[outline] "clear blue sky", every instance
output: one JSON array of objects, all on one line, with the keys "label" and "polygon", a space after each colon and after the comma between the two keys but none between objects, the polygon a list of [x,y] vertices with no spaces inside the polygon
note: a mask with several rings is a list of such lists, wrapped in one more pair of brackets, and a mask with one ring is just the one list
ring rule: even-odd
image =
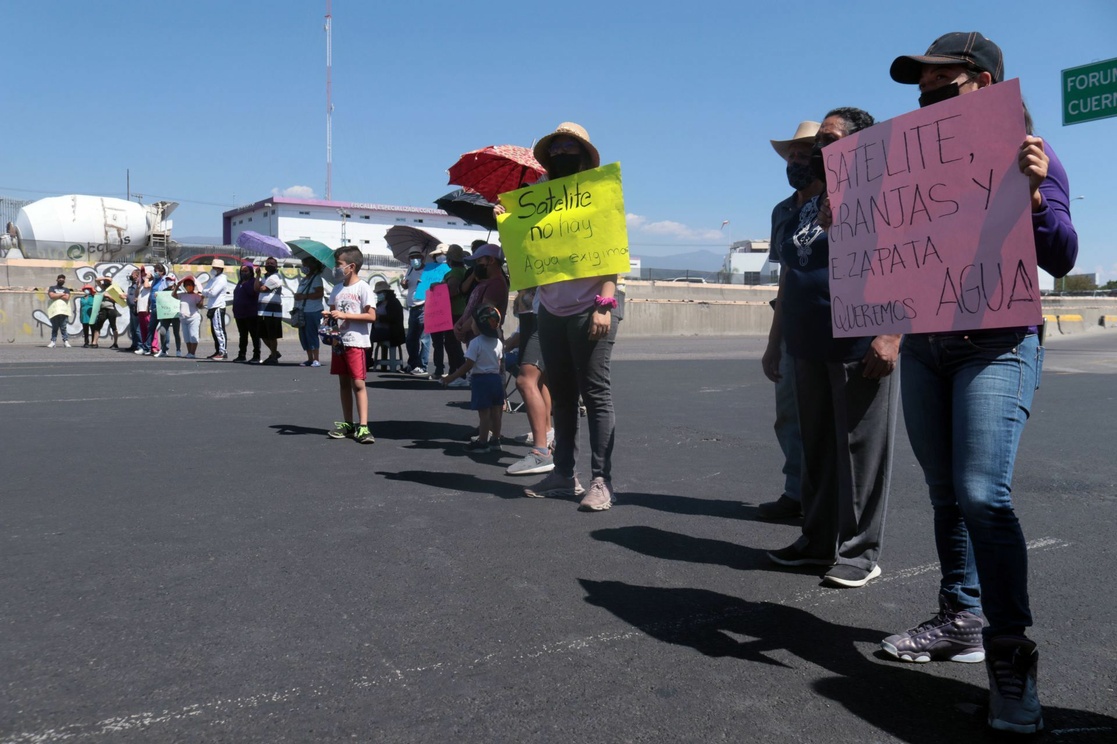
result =
[{"label": "clear blue sky", "polygon": [[[857,105],[883,120],[916,108],[917,90],[891,82],[887,70],[895,55],[921,53],[938,34],[955,30],[981,30],[1005,50],[1007,78],[1019,77],[1039,133],[1051,142],[1070,174],[1074,219],[1082,241],[1078,271],[1099,271],[1105,280],[1117,278],[1117,239],[1105,216],[1112,208],[1117,157],[1117,118],[1063,128],[1060,116],[1060,69],[1117,56],[1117,4],[1112,0],[952,2],[656,2],[375,2],[333,2],[334,199],[425,206],[449,190],[445,170],[465,151],[497,142],[528,145],[566,119],[584,124],[606,162],[622,162],[627,212],[643,217],[629,234],[637,256],[707,249],[721,253],[732,239],[768,237],[771,205],[789,193],[782,167],[768,140],[788,138],[801,119],[819,119],[833,106]],[[222,210],[300,186],[321,198],[325,191],[325,0],[149,1],[4,0],[3,156],[0,195],[29,199],[66,192],[124,196],[127,168],[134,192],[182,202],[175,216],[175,236],[220,236]]]}]

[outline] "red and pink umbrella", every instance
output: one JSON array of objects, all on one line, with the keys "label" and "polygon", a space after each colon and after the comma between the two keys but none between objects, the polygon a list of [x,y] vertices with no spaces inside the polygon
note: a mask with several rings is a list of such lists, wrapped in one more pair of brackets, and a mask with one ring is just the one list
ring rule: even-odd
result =
[{"label": "red and pink umbrella", "polygon": [[545,170],[536,159],[529,148],[512,145],[494,145],[463,154],[449,170],[449,183],[479,192],[488,202],[497,203],[499,194],[515,190],[534,183],[545,174]]}]

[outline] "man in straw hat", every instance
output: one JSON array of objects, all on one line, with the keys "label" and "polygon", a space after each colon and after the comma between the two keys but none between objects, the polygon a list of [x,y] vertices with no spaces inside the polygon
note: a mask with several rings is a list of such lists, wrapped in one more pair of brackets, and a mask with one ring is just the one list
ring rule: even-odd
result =
[{"label": "man in straw hat", "polygon": [[[925,475],[934,514],[935,541],[941,566],[937,615],[909,630],[883,639],[882,650],[901,661],[934,661],[985,662],[990,689],[987,722],[994,729],[1030,735],[1044,728],[1037,688],[1037,644],[1025,636],[1032,619],[1029,603],[1027,544],[1013,505],[1011,482],[1020,437],[1031,410],[1043,359],[1036,327],[973,330],[958,334],[908,334],[902,343],[901,392],[909,441]],[[1004,80],[1004,62],[1001,48],[978,32],[952,32],[935,39],[924,55],[902,55],[891,62],[890,75],[896,82],[918,86],[920,107],[979,90]],[[1048,144],[1031,133],[1026,111],[1022,112],[1026,135],[1017,152],[1017,167],[1028,180],[1036,264],[1057,278],[1074,267],[1079,243],[1070,215],[1068,174]]]},{"label": "man in straw hat", "polygon": [[[774,520],[799,518],[802,513],[801,494],[802,444],[798,421],[798,408],[795,395],[794,359],[788,354],[778,326],[780,311],[773,299],[774,318],[772,330],[779,338],[777,369],[778,378],[775,384],[776,411],[775,432],[785,458],[783,469],[785,483],[782,495],[776,501],[761,504],[758,509],[760,518]],[[814,174],[810,166],[810,156],[819,122],[803,121],[798,126],[792,138],[787,140],[769,140],[776,152],[786,163],[787,180],[794,192],[775,206],[771,218],[770,262],[780,263],[779,247],[789,224],[796,219],[805,202],[823,191],[824,185]],[[784,272],[781,263],[780,279],[782,283]]]},{"label": "man in straw hat", "polygon": [[228,281],[224,273],[226,263],[221,259],[212,259],[211,265],[210,278],[204,289],[204,302],[207,308],[207,316],[210,322],[210,328],[215,347],[215,353],[206,358],[213,360],[227,360],[227,344],[225,308],[226,304],[226,294],[228,290]]}]

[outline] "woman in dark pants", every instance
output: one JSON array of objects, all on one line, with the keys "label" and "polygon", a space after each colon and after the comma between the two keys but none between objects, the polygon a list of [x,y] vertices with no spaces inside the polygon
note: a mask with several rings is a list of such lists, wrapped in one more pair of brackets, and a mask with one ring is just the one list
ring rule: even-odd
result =
[{"label": "woman in dark pants", "polygon": [[[538,287],[538,332],[551,393],[554,424],[554,468],[541,483],[524,490],[528,497],[563,496],[583,496],[579,508],[586,511],[608,510],[615,499],[611,478],[611,458],[614,445],[615,419],[611,392],[610,361],[621,310],[617,297],[617,274],[571,279]],[[534,148],[535,157],[546,168],[548,178],[561,178],[598,167],[601,158],[584,128],[568,121],[540,140]],[[575,474],[575,461],[579,394],[586,405],[591,452],[591,482],[588,490],[583,489]]]},{"label": "woman in dark pants", "polygon": [[[255,280],[253,268],[249,263],[239,267],[238,282],[234,289],[233,306],[233,314],[239,337],[239,349],[235,362],[250,362],[255,363],[260,361],[260,338],[257,326],[257,315],[258,293],[255,289]],[[250,361],[246,356],[249,338],[251,338],[253,354]]]}]

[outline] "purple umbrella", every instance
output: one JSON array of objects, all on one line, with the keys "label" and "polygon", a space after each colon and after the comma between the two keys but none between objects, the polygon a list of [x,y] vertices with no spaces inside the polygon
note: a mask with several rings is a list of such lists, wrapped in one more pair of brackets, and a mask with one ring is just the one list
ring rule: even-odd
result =
[{"label": "purple umbrella", "polygon": [[287,258],[292,256],[292,251],[285,243],[277,238],[252,231],[244,231],[236,238],[236,245],[248,252],[277,258]]}]

